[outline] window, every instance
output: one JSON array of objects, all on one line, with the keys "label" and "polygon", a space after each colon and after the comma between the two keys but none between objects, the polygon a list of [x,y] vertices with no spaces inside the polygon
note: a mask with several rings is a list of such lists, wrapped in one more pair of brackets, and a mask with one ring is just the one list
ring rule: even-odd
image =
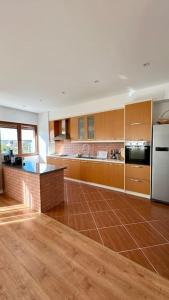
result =
[{"label": "window", "polygon": [[2,153],[6,153],[13,149],[13,155],[26,155],[37,154],[38,150],[37,143],[37,126],[33,125],[29,125],[12,123],[4,122],[0,122],[0,152]]},{"label": "window", "polygon": [[14,155],[15,154],[18,154],[18,140],[17,131],[17,127],[15,128],[10,128],[7,126],[5,127],[1,127],[0,130],[1,149],[1,153],[9,152],[9,150],[13,150]]},{"label": "window", "polygon": [[35,152],[35,128],[31,126],[21,125],[21,133],[22,149],[22,154],[36,153]]}]

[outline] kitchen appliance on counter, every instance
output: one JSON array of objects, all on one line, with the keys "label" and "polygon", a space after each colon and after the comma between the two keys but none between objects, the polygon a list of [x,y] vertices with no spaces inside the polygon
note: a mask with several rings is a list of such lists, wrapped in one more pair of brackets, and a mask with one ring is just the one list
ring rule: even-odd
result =
[{"label": "kitchen appliance on counter", "polygon": [[97,151],[97,159],[107,159],[108,153],[107,151]]},{"label": "kitchen appliance on counter", "polygon": [[125,162],[128,164],[135,164],[146,165],[150,165],[150,143],[145,141],[127,141],[125,145]]},{"label": "kitchen appliance on counter", "polygon": [[154,125],[153,128],[153,146],[152,165],[152,200],[163,201],[161,202],[169,203],[169,124],[164,124],[166,125]]}]

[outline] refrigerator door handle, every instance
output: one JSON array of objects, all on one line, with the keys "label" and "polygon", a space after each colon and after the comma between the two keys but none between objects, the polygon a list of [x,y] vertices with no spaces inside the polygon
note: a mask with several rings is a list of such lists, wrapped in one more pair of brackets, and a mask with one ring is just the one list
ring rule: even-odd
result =
[{"label": "refrigerator door handle", "polygon": [[164,152],[169,151],[169,147],[155,147],[155,151],[166,151]]}]

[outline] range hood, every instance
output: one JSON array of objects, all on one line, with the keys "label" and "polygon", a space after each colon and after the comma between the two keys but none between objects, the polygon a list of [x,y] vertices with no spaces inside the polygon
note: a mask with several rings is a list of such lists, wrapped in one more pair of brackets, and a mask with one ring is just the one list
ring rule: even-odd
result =
[{"label": "range hood", "polygon": [[57,133],[56,136],[54,138],[55,141],[60,141],[68,139],[70,139],[69,130],[69,121],[68,119],[65,119],[57,121],[57,124],[54,125],[57,125],[57,131],[56,129]]}]

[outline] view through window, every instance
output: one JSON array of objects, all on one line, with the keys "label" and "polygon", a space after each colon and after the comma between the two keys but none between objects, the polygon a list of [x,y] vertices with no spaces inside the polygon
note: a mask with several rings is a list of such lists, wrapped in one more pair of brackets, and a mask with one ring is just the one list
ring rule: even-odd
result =
[{"label": "view through window", "polygon": [[36,126],[31,125],[27,125],[11,123],[0,122],[0,152],[5,154],[9,153],[10,150],[12,150],[14,155],[34,154],[38,152],[37,151]]}]

